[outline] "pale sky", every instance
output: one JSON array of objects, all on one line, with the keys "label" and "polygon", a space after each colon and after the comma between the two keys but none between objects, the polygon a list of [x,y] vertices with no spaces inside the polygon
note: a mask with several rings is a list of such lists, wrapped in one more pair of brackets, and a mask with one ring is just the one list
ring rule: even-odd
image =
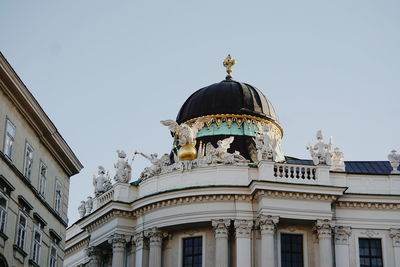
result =
[{"label": "pale sky", "polygon": [[[390,149],[400,150],[399,104],[400,94],[400,1],[357,0],[349,1],[296,1],[192,1],[188,0],[152,1],[102,1],[98,0],[40,1],[12,1],[0,0],[0,49],[52,120],[85,167],[79,174],[71,178],[69,209],[69,224],[79,219],[77,208],[80,201],[93,194],[92,175],[101,164],[114,175],[113,164],[117,160],[116,149],[124,149],[130,157],[135,150],[147,153],[165,153],[170,151],[172,139],[167,129],[158,122],[163,119],[174,119],[184,101],[195,90],[224,79],[223,60],[229,52],[238,60],[233,73],[234,80],[252,84],[262,90],[275,107],[284,129],[283,150],[286,155],[303,158],[310,158],[305,145],[315,141],[315,132],[321,128],[326,138],[333,135],[334,145],[340,147],[345,154],[345,160],[386,160]],[[135,181],[143,168],[150,164],[144,159],[137,156],[133,165]]]}]

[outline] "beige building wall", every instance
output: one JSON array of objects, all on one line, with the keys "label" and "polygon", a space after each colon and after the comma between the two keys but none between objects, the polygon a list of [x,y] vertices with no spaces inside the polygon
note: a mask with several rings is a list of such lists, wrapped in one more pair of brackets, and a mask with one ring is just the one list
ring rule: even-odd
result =
[{"label": "beige building wall", "polygon": [[[55,244],[57,253],[57,266],[63,266],[66,229],[68,221],[67,213],[68,211],[69,179],[72,174],[59,159],[67,157],[55,151],[54,146],[46,142],[52,138],[62,138],[58,132],[53,132],[54,136],[46,136],[41,124],[37,119],[26,106],[27,101],[40,112],[44,121],[51,127],[55,127],[48,118],[29,92],[23,85],[11,68],[0,53],[0,179],[2,185],[6,183],[10,185],[11,191],[0,187],[0,192],[8,198],[4,242],[0,242],[0,254],[6,259],[8,266],[37,266],[32,262],[33,238],[33,232],[36,225],[41,224],[41,243],[38,266],[50,266],[49,259],[51,243]],[[7,119],[15,126],[15,133],[11,160],[4,154]],[[17,248],[16,242],[19,213],[25,214],[27,218],[27,224],[25,234],[25,241],[23,247]],[[25,157],[27,142],[33,149],[33,161],[29,180],[24,175]],[[45,191],[43,197],[38,193],[39,189],[40,165],[45,163],[47,170]],[[61,186],[61,202],[60,209],[56,210],[56,180]],[[13,92],[18,89],[25,93],[26,99],[21,100],[18,95],[14,98]],[[78,160],[74,158],[78,164],[74,174],[82,168]],[[16,87],[9,88],[12,78],[18,79],[12,84]],[[32,207],[24,211],[24,205]],[[21,195],[28,204],[21,200]]]}]

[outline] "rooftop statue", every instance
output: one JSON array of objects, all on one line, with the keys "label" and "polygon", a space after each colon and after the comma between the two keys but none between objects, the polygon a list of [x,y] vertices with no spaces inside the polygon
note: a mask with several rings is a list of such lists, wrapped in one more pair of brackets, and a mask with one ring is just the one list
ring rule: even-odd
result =
[{"label": "rooftop statue", "polygon": [[89,196],[88,195],[87,200],[85,203],[85,214],[87,215],[91,213],[93,208],[93,200],[91,196]]},{"label": "rooftop statue", "polygon": [[332,159],[332,163],[331,170],[336,171],[345,171],[344,157],[344,153],[337,147],[336,147],[333,152]]},{"label": "rooftop statue", "polygon": [[140,176],[140,179],[146,179],[159,174],[162,172],[165,172],[167,167],[168,167],[170,160],[169,161],[169,156],[166,152],[161,158],[158,158],[158,154],[156,153],[152,153],[154,154],[147,155],[141,152],[135,152],[135,155],[138,154],[149,160],[152,164],[150,167],[146,167]]},{"label": "rooftop statue", "polygon": [[177,139],[180,147],[178,151],[178,156],[180,160],[194,160],[197,156],[197,152],[195,148],[196,142],[196,136],[198,132],[204,125],[207,119],[197,119],[194,123],[190,125],[183,123],[179,125],[176,121],[172,120],[161,120],[161,124],[168,127],[173,134],[175,139]]},{"label": "rooftop statue", "polygon": [[128,159],[126,159],[126,153],[122,150],[117,150],[118,155],[118,159],[117,163],[114,164],[114,167],[116,171],[116,173],[114,177],[114,180],[118,182],[127,183],[131,178],[131,166],[128,162]]},{"label": "rooftop statue", "polygon": [[317,139],[317,143],[314,146],[308,145],[307,148],[310,152],[312,158],[315,165],[327,165],[331,166],[332,164],[331,160],[332,158],[332,136],[330,139],[329,143],[324,143],[323,138],[323,136],[321,130],[319,130],[316,135]]},{"label": "rooftop statue", "polygon": [[78,210],[80,217],[81,218],[85,216],[86,212],[85,205],[85,201],[82,200],[80,205],[78,206]]},{"label": "rooftop statue", "polygon": [[106,172],[103,166],[99,166],[98,169],[98,173],[97,178],[94,174],[93,177],[94,192],[95,196],[98,196],[105,192],[112,187],[111,183],[109,179],[106,175]]},{"label": "rooftop statue", "polygon": [[222,163],[225,164],[245,164],[249,162],[237,151],[233,153],[229,153],[228,150],[230,148],[230,144],[234,141],[234,137],[233,136],[220,140],[217,143],[216,149],[210,142],[205,145],[203,145],[198,149],[202,151],[200,156],[197,160],[197,165],[203,166],[206,165]]},{"label": "rooftop statue", "polygon": [[259,161],[264,160],[274,161],[277,162],[282,162],[286,160],[282,152],[281,140],[280,136],[276,135],[272,130],[271,125],[267,124],[265,125],[259,125],[260,133],[253,139],[256,145],[257,151],[257,157]]},{"label": "rooftop statue", "polygon": [[400,174],[400,170],[399,172],[398,167],[400,163],[400,155],[396,150],[392,150],[390,154],[388,155],[388,159],[392,167],[391,175],[392,174]]}]

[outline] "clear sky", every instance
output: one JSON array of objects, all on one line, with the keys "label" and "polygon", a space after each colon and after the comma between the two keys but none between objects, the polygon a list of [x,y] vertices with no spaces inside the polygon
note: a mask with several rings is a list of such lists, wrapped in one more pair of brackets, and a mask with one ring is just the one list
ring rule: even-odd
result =
[{"label": "clear sky", "polygon": [[[158,122],[163,119],[174,119],[180,107],[188,96],[197,89],[224,79],[223,60],[229,52],[238,60],[233,73],[234,79],[252,84],[262,90],[274,105],[285,131],[283,146],[285,155],[303,158],[310,158],[305,146],[315,139],[315,132],[321,128],[326,137],[333,136],[335,145],[344,151],[346,160],[386,160],[390,149],[400,150],[399,130],[400,72],[400,0],[309,1],[207,1],[176,0],[164,1],[103,1],[99,0],[59,1],[2,1],[0,3],[0,49],[50,117],[85,167],[81,173],[71,178],[69,209],[70,224],[78,219],[77,207],[80,201],[93,194],[92,175],[101,164],[114,175],[113,164],[117,160],[116,149],[124,149],[131,156],[134,151],[164,153],[170,150],[172,139],[167,129]],[[133,166],[135,180],[148,162],[137,156]]]}]

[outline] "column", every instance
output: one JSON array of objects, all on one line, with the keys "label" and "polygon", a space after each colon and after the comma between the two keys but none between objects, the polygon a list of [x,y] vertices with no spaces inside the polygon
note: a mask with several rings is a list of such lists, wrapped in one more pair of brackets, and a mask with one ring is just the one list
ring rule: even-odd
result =
[{"label": "column", "polygon": [[216,246],[215,253],[216,267],[228,267],[228,229],[231,223],[232,222],[228,219],[221,219],[217,220],[212,220],[212,225],[214,229],[215,233]]},{"label": "column", "polygon": [[134,241],[136,246],[135,261],[135,267],[147,267],[148,265],[148,252],[147,254],[148,249],[147,246],[148,248],[147,240],[145,240],[144,232],[139,232],[134,235]]},{"label": "column", "polygon": [[127,253],[127,262],[126,266],[129,267],[134,267],[135,265],[135,258],[136,248],[134,240],[133,242],[133,238],[132,236],[130,243],[129,241],[130,246],[128,246]]},{"label": "column", "polygon": [[315,225],[315,229],[316,229],[319,241],[319,259],[320,263],[319,266],[329,267],[333,267],[333,263],[332,242],[332,228],[334,225],[333,221],[325,219],[326,220],[317,220],[316,224]]},{"label": "column", "polygon": [[85,250],[88,257],[89,257],[89,261],[88,266],[91,267],[100,267],[102,263],[103,253],[104,252],[100,249],[96,247],[90,246],[92,247],[89,247]]},{"label": "column", "polygon": [[251,263],[251,232],[253,225],[253,221],[249,220],[235,220],[234,225],[235,229],[236,241],[237,257],[237,261],[236,266],[252,266]]},{"label": "column", "polygon": [[124,264],[124,258],[126,243],[126,239],[124,235],[115,233],[114,234],[110,236],[108,241],[112,246],[112,267],[116,267],[123,266]]},{"label": "column", "polygon": [[150,229],[145,232],[145,236],[149,238],[149,244],[150,248],[149,257],[149,267],[161,267],[162,257],[162,239],[168,235],[155,227],[151,229]]},{"label": "column", "polygon": [[279,220],[279,216],[261,215],[258,219],[258,223],[260,227],[261,237],[261,267],[275,267],[276,260],[275,257],[276,253],[275,252],[275,244],[274,240],[276,225]]},{"label": "column", "polygon": [[335,228],[335,260],[336,266],[345,267],[349,267],[350,265],[349,244],[349,238],[351,235],[351,227],[339,226]]},{"label": "column", "polygon": [[394,258],[395,267],[400,267],[400,229],[390,229],[390,234],[389,234],[392,239],[393,244]]}]

